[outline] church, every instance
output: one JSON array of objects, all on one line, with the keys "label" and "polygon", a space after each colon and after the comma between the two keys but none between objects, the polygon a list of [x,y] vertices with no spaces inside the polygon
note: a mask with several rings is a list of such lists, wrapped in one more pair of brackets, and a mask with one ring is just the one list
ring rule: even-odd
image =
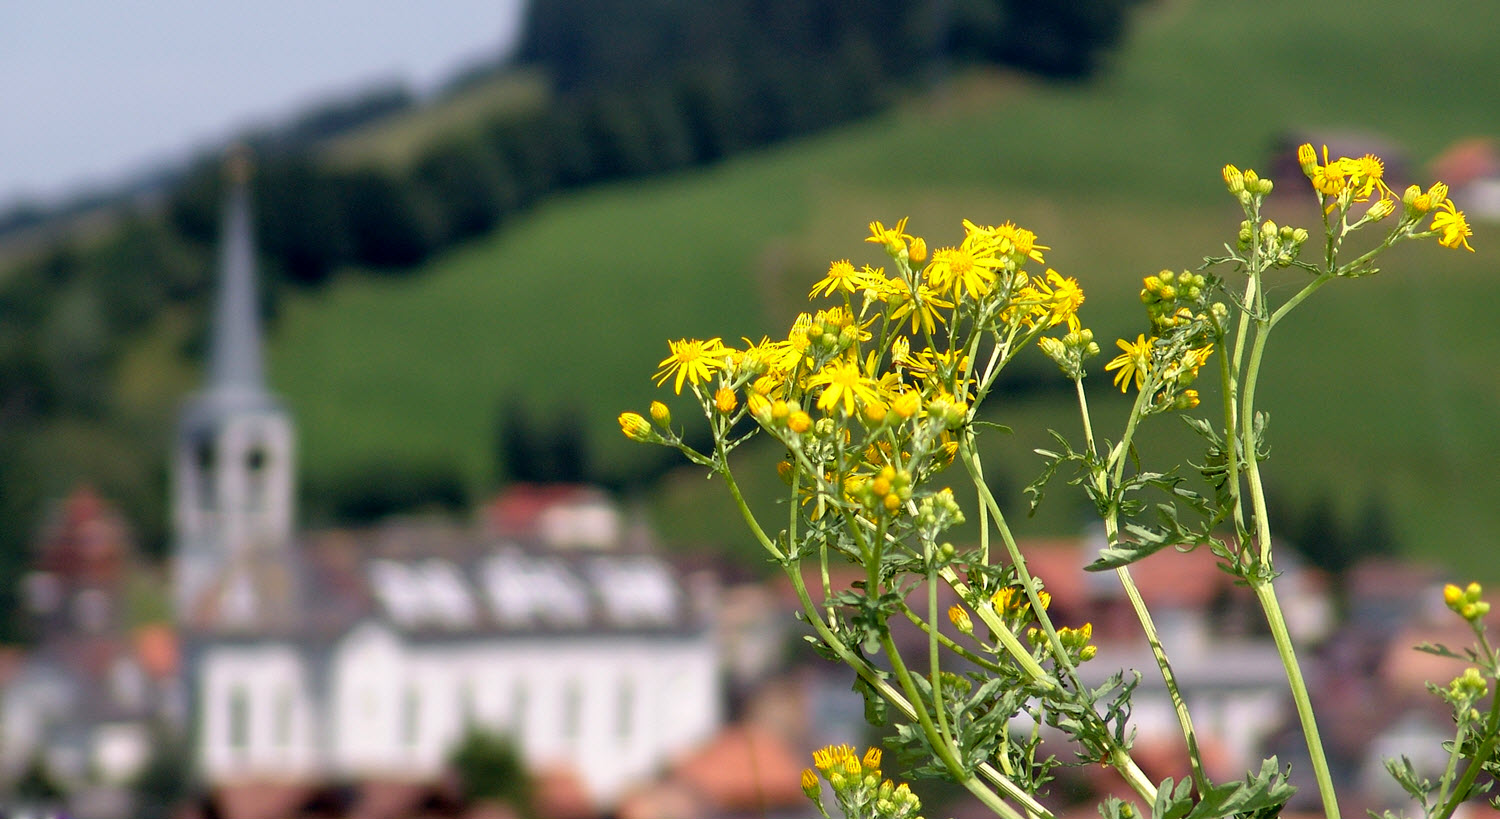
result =
[{"label": "church", "polygon": [[629,786],[710,737],[723,720],[709,579],[685,575],[624,532],[609,499],[581,489],[545,498],[527,527],[420,521],[394,522],[369,531],[300,532],[296,526],[296,435],[292,414],[268,388],[263,360],[247,162],[230,161],[206,384],[181,410],[172,456],[174,541],[173,598],[182,651],[183,689],[197,774],[212,789],[267,783],[313,783],[437,779],[463,734],[472,726],[508,735],[532,769],[570,768],[596,807],[607,807]]}]

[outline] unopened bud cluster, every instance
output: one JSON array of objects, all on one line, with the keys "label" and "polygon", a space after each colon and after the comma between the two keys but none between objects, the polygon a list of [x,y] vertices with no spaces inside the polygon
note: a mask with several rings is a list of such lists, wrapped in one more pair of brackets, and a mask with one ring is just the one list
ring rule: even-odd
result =
[{"label": "unopened bud cluster", "polygon": [[1481,599],[1482,587],[1477,583],[1470,583],[1467,587],[1462,589],[1452,584],[1444,585],[1444,598],[1446,606],[1468,621],[1475,622],[1483,618],[1488,614],[1490,607],[1489,603]]},{"label": "unopened bud cluster", "polygon": [[1274,187],[1272,180],[1268,178],[1262,178],[1252,169],[1246,169],[1242,172],[1233,164],[1224,166],[1223,175],[1227,189],[1244,203],[1248,203],[1252,197],[1269,195]]},{"label": "unopened bud cluster", "polygon": [[[1086,662],[1096,657],[1098,648],[1090,643],[1093,630],[1091,623],[1086,623],[1079,628],[1064,627],[1057,630],[1057,636],[1063,648],[1075,663]],[[1042,645],[1047,639],[1040,629],[1032,628],[1027,631],[1027,639],[1034,645]]]},{"label": "unopened bud cluster", "polygon": [[1305,228],[1286,226],[1277,226],[1274,221],[1266,220],[1260,224],[1258,230],[1248,219],[1241,223],[1237,239],[1239,250],[1247,251],[1256,246],[1278,267],[1289,267],[1298,257],[1303,245],[1309,237],[1309,232]]},{"label": "unopened bud cluster", "polygon": [[1070,332],[1061,338],[1045,337],[1038,340],[1038,345],[1042,352],[1056,363],[1067,378],[1075,380],[1084,378],[1083,361],[1100,353],[1100,347],[1094,339],[1093,331],[1085,328]]}]

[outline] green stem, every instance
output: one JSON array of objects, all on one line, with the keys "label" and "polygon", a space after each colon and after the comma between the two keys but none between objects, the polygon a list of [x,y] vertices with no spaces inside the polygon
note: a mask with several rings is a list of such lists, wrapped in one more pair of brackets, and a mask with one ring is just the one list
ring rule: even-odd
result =
[{"label": "green stem", "polygon": [[718,444],[719,459],[718,472],[724,479],[743,518],[760,544],[779,562],[785,562],[785,555],[766,534],[749,508],[734,479],[727,463],[727,457],[724,451],[722,438]]},{"label": "green stem", "polygon": [[[1500,737],[1500,692],[1497,692],[1492,701],[1485,730],[1485,736],[1474,756],[1467,765],[1463,774],[1448,800],[1444,803],[1436,816],[1444,818],[1451,817],[1467,795],[1484,764],[1494,753]],[[1455,740],[1455,752],[1459,742]]]},{"label": "green stem", "polygon": [[[1194,783],[1201,795],[1206,795],[1209,783],[1203,768],[1191,717],[1148,609],[1126,566],[1120,566],[1116,572],[1143,630],[1165,684],[1187,746]],[[1081,379],[1074,379],[1087,446],[1090,453],[1096,455],[1089,410]],[[1105,522],[1107,538],[1112,545],[1118,534],[1118,510],[1113,507]],[[1141,400],[1139,395],[1130,420],[1134,422],[1140,409]],[[1125,443],[1133,433],[1133,423],[1127,427]]]},{"label": "green stem", "polygon": [[[787,572],[804,611],[817,634],[839,657],[849,667],[884,699],[911,720],[920,722],[918,708],[885,680],[880,672],[846,646],[817,615],[817,607],[812,601],[800,572],[797,567],[787,567]],[[1030,815],[1051,818],[1051,814],[1029,794],[991,767],[981,766],[981,772],[1004,793],[1005,797],[1023,806]],[[976,778],[968,777],[959,781],[997,814],[1009,818],[1018,818],[1022,815]]]},{"label": "green stem", "polygon": [[[1015,569],[1026,591],[1034,613],[1047,636],[1049,644],[1059,668],[1063,670],[1079,696],[1088,699],[1088,690],[1082,684],[1074,664],[1064,648],[1048,615],[1042,606],[1025,561],[997,503],[984,480],[981,467],[968,439],[961,441],[959,453],[994,520]],[[1127,782],[1146,802],[1155,804],[1157,789],[1126,751],[1117,744],[1108,731],[1100,728],[1110,750],[1110,762]]]},{"label": "green stem", "polygon": [[1339,810],[1330,772],[1317,726],[1308,691],[1273,587],[1269,581],[1252,578],[1249,582],[1264,611],[1278,652],[1285,668],[1297,713],[1302,726],[1314,773],[1319,789],[1325,816],[1329,818],[1340,818]]},{"label": "green stem", "polygon": [[928,619],[932,627],[928,632],[930,681],[938,728],[945,746],[952,746],[954,741],[948,725],[940,667],[940,658],[937,623],[938,598],[937,593],[937,578],[933,562],[933,546],[929,540],[923,547],[927,564],[928,612]]},{"label": "green stem", "polygon": [[[993,811],[1006,817],[1019,818],[1020,814],[984,785],[973,775],[966,775],[962,764],[956,757],[950,744],[935,727],[921,696],[887,630],[881,637],[881,643],[892,664],[892,670],[901,684],[911,705],[915,708],[917,720],[933,749],[954,780],[961,783]],[[934,696],[936,699],[938,683],[934,680]]]},{"label": "green stem", "polygon": [[969,650],[941,633],[903,602],[898,602],[899,608],[912,624],[929,634],[936,634],[941,645],[949,650],[980,667],[993,672],[1004,672],[1004,667]]}]

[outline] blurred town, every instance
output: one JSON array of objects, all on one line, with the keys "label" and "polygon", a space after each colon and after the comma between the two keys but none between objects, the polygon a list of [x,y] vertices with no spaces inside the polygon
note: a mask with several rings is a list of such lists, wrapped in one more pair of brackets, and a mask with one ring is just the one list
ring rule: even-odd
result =
[{"label": "blurred town", "polygon": [[[469,67],[429,99],[384,86],[337,100],[106,191],[47,206],[24,202],[0,213],[0,811],[13,816],[356,817],[409,816],[812,817],[798,777],[821,745],[882,743],[847,670],[810,650],[793,589],[738,532],[701,472],[622,440],[614,416],[649,401],[649,375],[669,333],[773,334],[814,270],[858,247],[865,221],[913,213],[934,223],[1000,207],[1038,226],[1089,291],[1101,338],[1134,325],[1140,276],[1171,263],[1141,239],[1172,223],[1192,265],[1240,218],[1214,186],[1222,161],[1253,163],[1289,190],[1300,181],[1296,144],[1384,156],[1391,181],[1445,181],[1480,232],[1500,222],[1500,123],[1487,108],[1468,116],[1425,76],[1369,78],[1299,45],[1295,34],[1337,23],[1381,33],[1419,19],[1408,4],[1384,0],[1360,20],[1286,1],[1274,12],[1196,2],[729,2],[556,1],[530,4],[518,50]],[[1371,277],[1367,294],[1318,316],[1332,344],[1288,327],[1271,484],[1283,607],[1310,683],[1334,774],[1349,804],[1411,812],[1383,760],[1407,754],[1420,772],[1441,771],[1453,720],[1427,687],[1462,670],[1413,646],[1469,643],[1467,628],[1442,605],[1445,581],[1500,581],[1485,540],[1499,527],[1493,321],[1493,241],[1476,234],[1477,255],[1434,262],[1418,290]],[[1194,715],[1208,776],[1230,781],[1274,754],[1301,789],[1290,810],[1320,810],[1283,668],[1255,601],[1202,550],[1155,553],[1135,573]],[[1182,776],[1182,736],[1149,650],[1115,579],[1083,571],[1104,543],[1065,502],[1050,501],[1021,542],[1059,623],[1092,622],[1099,654],[1082,669],[1094,682],[1122,669],[1142,672],[1132,715],[1137,760],[1153,780]],[[1199,31],[1237,31],[1275,51],[1255,66],[1289,114],[1261,121],[1219,105],[1248,71],[1237,49],[1207,48]],[[1068,401],[1038,356],[1001,388],[1039,437]],[[1094,815],[1101,795],[1120,789],[1107,769],[1086,763],[1063,768],[1042,802],[1065,816]],[[1017,507],[1033,441],[1018,434],[993,471],[997,496]],[[1385,97],[1390,121],[1330,109],[1307,76],[1356,84],[1343,98]],[[912,780],[928,816],[977,814],[984,808],[943,782]],[[1466,68],[1494,57],[1492,30],[1449,30],[1447,59]],[[1224,88],[1154,83],[1183,59]],[[1331,367],[1350,367],[1344,392],[1328,397],[1320,380]],[[1266,212],[1281,223],[1318,219],[1305,203]],[[913,627],[895,638],[921,652],[928,639]],[[751,503],[774,503],[774,494],[750,481]],[[835,567],[836,590],[860,579]]]},{"label": "blurred town", "polygon": [[[877,743],[846,671],[796,647],[801,630],[790,585],[753,579],[719,560],[663,556],[648,520],[597,486],[516,483],[465,516],[396,516],[366,528],[296,531],[296,422],[264,381],[246,159],[232,154],[206,384],[180,412],[173,454],[171,621],[130,624],[131,583],[148,583],[128,523],[108,500],[83,484],[50,511],[21,584],[34,645],[0,654],[0,766],[12,786],[9,810],[25,814],[223,816],[806,816],[799,776],[811,749],[836,742]],[[1441,577],[1430,567],[1381,559],[1356,563],[1335,591],[1326,572],[1283,563],[1288,625],[1299,645],[1317,648],[1310,667],[1338,776],[1371,805],[1403,807],[1404,795],[1385,772],[1383,757],[1425,748],[1439,759],[1450,720],[1425,683],[1451,676],[1450,662],[1410,649],[1424,640],[1463,644],[1467,630],[1443,615]],[[1301,771],[1303,750],[1276,651],[1248,595],[1203,551],[1153,556],[1142,564],[1139,582],[1196,715],[1209,776],[1226,781],[1257,765],[1264,748]],[[1118,585],[1081,569],[1103,544],[1086,539],[1027,543],[1031,572],[1045,579],[1059,623],[1093,621],[1100,652],[1089,670],[1150,669],[1150,656]],[[1172,707],[1155,677],[1144,677],[1133,715],[1137,756],[1155,779],[1171,776],[1182,752]],[[1104,769],[1070,769],[1054,792],[1086,801],[1112,786]],[[851,566],[835,582],[846,589],[862,575]],[[903,636],[918,652],[926,639],[914,628]],[[1060,806],[1069,815],[1089,809],[1086,802]]]}]

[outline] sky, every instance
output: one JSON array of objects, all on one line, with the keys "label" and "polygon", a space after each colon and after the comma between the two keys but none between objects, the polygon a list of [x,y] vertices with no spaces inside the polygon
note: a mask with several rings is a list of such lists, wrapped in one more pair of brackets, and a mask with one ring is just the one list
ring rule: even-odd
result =
[{"label": "sky", "polygon": [[491,56],[515,43],[524,0],[116,0],[5,0],[0,3],[0,212],[23,199],[48,205],[95,187],[117,184],[150,167],[187,158],[196,149],[215,144],[248,126],[273,123],[306,107],[383,81],[402,80],[418,93],[429,91],[465,64]]}]

